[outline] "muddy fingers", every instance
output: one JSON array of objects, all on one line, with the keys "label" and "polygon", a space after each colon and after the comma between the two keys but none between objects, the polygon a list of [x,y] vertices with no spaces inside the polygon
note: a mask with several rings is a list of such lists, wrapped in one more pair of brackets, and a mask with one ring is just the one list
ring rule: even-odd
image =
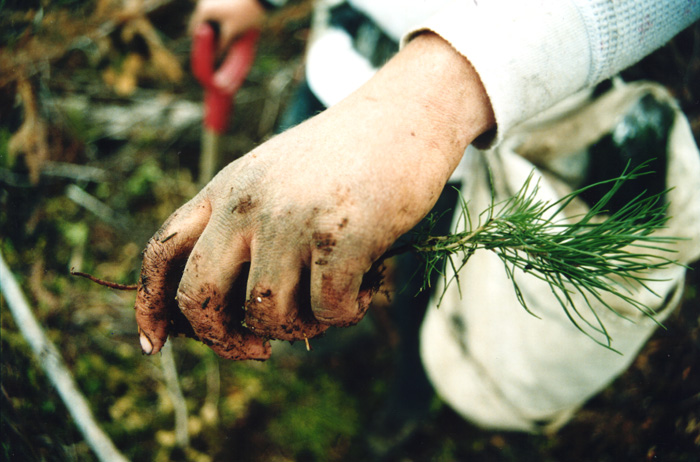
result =
[{"label": "muddy fingers", "polygon": [[187,204],[173,214],[162,227],[150,240],[143,254],[143,261],[141,273],[138,283],[137,296],[135,304],[135,314],[139,329],[141,347],[145,354],[158,353],[164,344],[170,331],[177,305],[175,299],[175,292],[186,260],[209,219],[211,209],[207,200],[195,205]]},{"label": "muddy fingers", "polygon": [[177,297],[180,308],[190,323],[196,336],[222,358],[234,360],[252,359],[261,360],[269,358],[271,350],[269,342],[246,329],[242,324],[243,316],[242,304],[245,291],[244,284],[238,283],[225,292],[210,283],[206,283],[193,291],[190,286],[180,284]]},{"label": "muddy fingers", "polygon": [[301,263],[299,258],[291,253],[287,258],[272,260],[265,258],[260,259],[264,261],[275,261],[274,265],[252,265],[248,284],[249,290],[245,305],[246,310],[245,323],[255,333],[277,339],[292,341],[315,337],[327,330],[328,326],[320,323],[313,315],[309,301],[309,273],[307,269],[300,267]]},{"label": "muddy fingers", "polygon": [[367,311],[373,296],[382,281],[376,284],[368,282],[372,279],[380,276],[370,268],[366,269],[356,262],[338,262],[330,262],[326,265],[312,267],[311,273],[310,298],[314,315],[321,323],[338,327],[354,325],[362,319]]},{"label": "muddy fingers", "polygon": [[230,215],[215,212],[193,248],[185,266],[177,291],[177,304],[191,326],[197,338],[215,351],[219,356],[229,359],[266,359],[270,354],[269,344],[261,337],[256,335],[242,325],[243,321],[248,262],[250,258],[250,249],[246,238],[247,234],[242,227],[243,220],[230,221]]}]

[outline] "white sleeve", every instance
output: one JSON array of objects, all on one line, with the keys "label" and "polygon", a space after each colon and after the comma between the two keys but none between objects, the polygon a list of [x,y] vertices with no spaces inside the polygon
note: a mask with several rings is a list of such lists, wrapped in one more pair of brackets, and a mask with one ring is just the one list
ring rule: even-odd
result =
[{"label": "white sleeve", "polygon": [[479,75],[490,98],[497,121],[496,142],[511,127],[550,107],[567,96],[607,78],[633,64],[665,43],[700,17],[700,0],[487,0],[454,0],[403,37],[403,44],[422,31],[433,31],[442,37],[470,61]]}]

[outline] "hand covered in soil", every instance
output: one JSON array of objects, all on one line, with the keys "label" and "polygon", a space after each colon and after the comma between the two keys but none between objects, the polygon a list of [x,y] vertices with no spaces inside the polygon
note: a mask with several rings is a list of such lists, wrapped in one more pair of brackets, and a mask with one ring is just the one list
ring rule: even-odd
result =
[{"label": "hand covered in soil", "polygon": [[233,359],[265,359],[271,354],[266,338],[301,340],[316,336],[330,326],[348,326],[362,319],[372,296],[370,284],[363,284],[363,276],[392,243],[429,212],[469,142],[493,125],[493,114],[483,87],[468,62],[439,37],[427,33],[414,39],[365,86],[337,105],[302,124],[274,138],[222,170],[197,196],[174,213],[150,241],[145,251],[135,310],[145,354],[158,352],[170,333],[192,328],[194,334],[222,357]]},{"label": "hand covered in soil", "polygon": [[190,20],[189,29],[192,34],[200,24],[207,22],[219,24],[219,36],[218,45],[219,51],[225,50],[235,38],[252,28],[259,27],[265,17],[265,10],[257,0],[199,0]]}]

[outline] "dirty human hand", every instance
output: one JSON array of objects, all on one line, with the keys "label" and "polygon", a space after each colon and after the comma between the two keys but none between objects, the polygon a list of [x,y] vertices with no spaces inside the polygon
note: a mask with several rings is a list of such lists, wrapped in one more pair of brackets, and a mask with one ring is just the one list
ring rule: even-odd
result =
[{"label": "dirty human hand", "polygon": [[271,354],[267,339],[302,340],[319,334],[329,326],[347,326],[359,321],[367,309],[372,293],[363,283],[363,276],[392,243],[429,212],[469,143],[495,123],[486,92],[470,64],[437,35],[423,33],[411,41],[374,78],[342,102],[302,124],[273,138],[225,168],[194,198],[174,213],[150,241],[145,251],[135,310],[144,352],[150,354],[160,351],[169,333],[183,332],[183,315],[195,335],[222,357],[233,359],[266,359]]},{"label": "dirty human hand", "polygon": [[248,30],[260,26],[265,16],[265,10],[257,0],[199,0],[190,20],[189,27],[190,33],[194,32],[201,23],[210,22],[218,24],[219,32],[218,47],[220,51],[226,50],[233,40]]}]

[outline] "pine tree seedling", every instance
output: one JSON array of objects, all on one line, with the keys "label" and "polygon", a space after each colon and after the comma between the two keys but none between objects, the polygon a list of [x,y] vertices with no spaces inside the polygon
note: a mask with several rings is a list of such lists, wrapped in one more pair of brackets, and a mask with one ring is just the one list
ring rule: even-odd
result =
[{"label": "pine tree seedling", "polygon": [[[657,235],[657,231],[664,228],[669,218],[667,214],[668,205],[664,199],[666,191],[652,195],[640,194],[619,210],[607,212],[606,207],[625,182],[654,172],[644,172],[646,163],[632,169],[628,168],[618,177],[586,186],[571,193],[552,203],[538,199],[539,184],[532,173],[517,194],[499,203],[494,202],[473,221],[464,198],[460,196],[460,217],[462,232],[441,236],[430,236],[430,225],[410,242],[390,250],[383,259],[408,251],[417,252],[423,259],[423,290],[427,289],[434,274],[439,274],[444,280],[443,296],[449,285],[458,281],[460,271],[478,249],[490,250],[500,258],[520,305],[532,315],[537,316],[529,307],[521,289],[517,269],[546,282],[568,318],[576,328],[596,342],[612,350],[611,338],[591,302],[596,301],[619,316],[625,317],[612,307],[606,293],[630,305],[656,322],[655,311],[633,297],[633,290],[642,288],[654,293],[647,283],[654,280],[651,272],[680,264],[662,254],[675,252],[668,247],[680,238]],[[605,186],[610,190],[582,216],[564,217],[563,211],[574,199],[586,190]],[[592,316],[583,316],[586,309]],[[447,276],[448,264],[452,275]]]}]

